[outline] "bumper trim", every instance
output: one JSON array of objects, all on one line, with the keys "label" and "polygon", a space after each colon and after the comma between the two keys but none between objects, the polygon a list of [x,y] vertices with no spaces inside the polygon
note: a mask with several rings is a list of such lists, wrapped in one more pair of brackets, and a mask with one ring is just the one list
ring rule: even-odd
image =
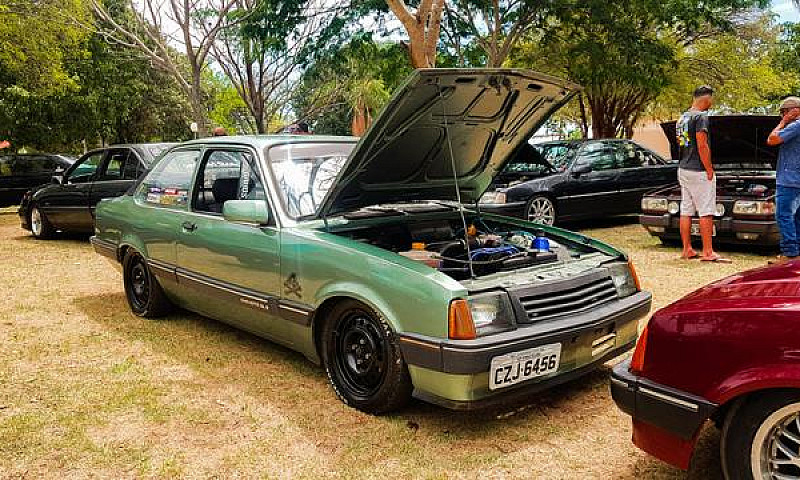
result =
[{"label": "bumper trim", "polygon": [[630,359],[620,363],[613,369],[610,384],[611,395],[619,409],[631,416],[634,421],[640,421],[670,433],[684,440],[691,440],[699,429],[719,406],[698,396],[656,383],[629,372]]},{"label": "bumper trim", "polygon": [[117,246],[115,243],[105,240],[100,239],[95,236],[90,237],[90,241],[96,253],[105,256],[114,260],[118,262],[117,251]]},{"label": "bumper trim", "polygon": [[476,400],[467,401],[447,399],[425,391],[414,390],[413,395],[417,399],[452,410],[468,411],[516,404],[537,393],[574,380],[587,374],[597,369],[599,365],[625,353],[635,346],[635,340],[627,344],[610,351],[589,363],[578,368],[537,382],[526,381],[514,387],[493,391],[492,395]]}]

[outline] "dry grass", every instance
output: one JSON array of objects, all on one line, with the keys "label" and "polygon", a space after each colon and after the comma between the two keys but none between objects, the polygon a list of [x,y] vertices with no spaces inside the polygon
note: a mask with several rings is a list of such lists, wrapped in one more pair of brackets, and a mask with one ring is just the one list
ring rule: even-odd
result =
[{"label": "dry grass", "polygon": [[[93,253],[85,238],[65,238],[38,243],[19,227],[14,211],[0,209],[0,478],[160,478],[164,477],[353,478],[681,478],[686,475],[639,452],[630,442],[630,420],[614,407],[607,389],[607,371],[601,371],[539,396],[530,404],[515,410],[460,414],[416,402],[398,415],[377,418],[359,413],[336,401],[321,370],[291,351],[185,311],[155,322],[130,315],[122,292],[120,275],[103,259]],[[735,271],[763,263],[764,257],[737,252],[732,267],[677,261],[677,250],[661,247],[636,225],[594,225],[588,232],[631,252],[645,287],[654,292],[657,306],[662,306],[702,284]],[[719,478],[718,434],[712,427],[705,432],[689,478]]]}]

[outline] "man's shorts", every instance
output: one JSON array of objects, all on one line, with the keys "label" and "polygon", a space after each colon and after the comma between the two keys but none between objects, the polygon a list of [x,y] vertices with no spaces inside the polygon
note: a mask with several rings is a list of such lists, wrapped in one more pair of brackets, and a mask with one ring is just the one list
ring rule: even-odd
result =
[{"label": "man's shorts", "polygon": [[710,180],[708,180],[706,171],[695,171],[678,168],[678,179],[681,186],[682,194],[680,208],[680,212],[682,216],[692,216],[696,214],[701,217],[714,215],[716,210],[716,175]]}]

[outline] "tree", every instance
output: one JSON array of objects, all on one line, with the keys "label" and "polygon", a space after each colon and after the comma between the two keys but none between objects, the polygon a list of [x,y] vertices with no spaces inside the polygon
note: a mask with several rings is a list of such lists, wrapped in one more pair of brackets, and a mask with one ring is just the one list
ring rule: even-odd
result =
[{"label": "tree", "polygon": [[[228,13],[234,6],[237,0],[141,0],[136,2],[127,0],[123,7],[128,13],[124,21],[110,11],[98,0],[91,0],[94,11],[99,20],[99,27],[106,37],[115,42],[134,49],[147,58],[156,66],[171,75],[181,88],[189,102],[194,120],[198,123],[200,134],[205,136],[208,120],[202,81],[209,53],[221,31],[230,26]],[[183,51],[183,55],[178,54],[172,45],[179,45]],[[172,26],[178,28],[173,33]]]},{"label": "tree", "polygon": [[476,46],[482,51],[485,58],[485,67],[501,67],[509,55],[517,41],[529,32],[542,28],[544,21],[556,10],[562,6],[563,2],[547,0],[455,0],[445,6],[445,20],[442,28],[445,34],[445,42],[455,53],[459,60],[459,64],[463,66],[465,62],[464,51],[471,44]]},{"label": "tree", "polygon": [[436,56],[440,33],[442,17],[445,0],[421,0],[417,9],[413,13],[403,0],[386,0],[389,7],[402,24],[409,37],[408,50],[411,63],[414,68],[433,68],[436,64]]},{"label": "tree", "polygon": [[255,130],[259,133],[266,132],[266,123],[273,118],[284,108],[291,97],[296,84],[295,75],[300,67],[306,63],[320,50],[324,50],[329,42],[338,40],[348,21],[359,10],[349,3],[338,4],[331,7],[322,7],[314,0],[236,0],[231,12],[231,18],[244,18],[238,25],[223,32],[212,45],[211,54],[242,99],[255,123]]},{"label": "tree", "polygon": [[302,76],[300,86],[292,102],[299,118],[314,123],[316,132],[343,135],[347,134],[360,135],[370,126],[373,117],[388,100],[391,92],[396,89],[411,71],[404,48],[397,44],[374,42],[370,34],[362,34],[341,47],[332,50],[315,61]]},{"label": "tree", "polygon": [[[763,107],[796,90],[800,84],[796,55],[790,54],[785,56],[788,36],[780,36],[781,27],[774,25],[771,15],[765,14],[753,21],[738,27],[736,32],[698,40],[689,48],[680,48],[677,57],[679,68],[670,76],[670,84],[648,108],[647,114],[658,119],[674,118],[687,107],[692,90],[699,85],[707,84],[715,87],[715,109],[730,112],[744,112]],[[786,64],[783,59],[796,59]],[[785,27],[787,32],[792,30],[790,25]]]},{"label": "tree", "polygon": [[766,2],[759,0],[718,0],[690,6],[681,1],[632,0],[627,2],[609,2],[602,0],[586,0],[578,7],[565,12],[551,27],[529,36],[515,54],[514,64],[532,66],[556,75],[564,76],[584,86],[584,95],[591,117],[591,127],[594,138],[632,136],[634,126],[651,102],[667,87],[678,64],[678,49],[729,30],[751,8],[765,6]]}]

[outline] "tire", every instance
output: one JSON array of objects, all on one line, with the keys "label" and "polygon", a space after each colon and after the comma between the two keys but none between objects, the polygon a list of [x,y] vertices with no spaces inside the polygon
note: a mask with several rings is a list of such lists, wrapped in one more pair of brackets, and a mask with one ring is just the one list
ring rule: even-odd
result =
[{"label": "tire", "polygon": [[554,203],[548,196],[539,195],[531,198],[526,205],[525,214],[526,220],[533,222],[551,226],[555,224],[557,220],[557,211]]},{"label": "tire", "polygon": [[31,228],[31,232],[34,238],[42,240],[51,238],[55,235],[55,230],[52,225],[46,217],[36,205],[33,205],[29,213],[29,224]]},{"label": "tire", "polygon": [[172,311],[172,305],[157,280],[152,274],[147,266],[145,259],[137,252],[129,249],[123,260],[123,269],[124,287],[129,306],[136,316],[151,318],[162,316]]},{"label": "tire", "polygon": [[334,391],[341,401],[354,408],[370,414],[382,414],[402,408],[410,399],[413,388],[407,366],[402,357],[396,335],[383,317],[372,309],[357,301],[347,300],[335,305],[323,323],[321,339],[321,351],[326,372]]},{"label": "tire", "polygon": [[[724,475],[727,480],[757,480],[773,478],[769,472],[783,474],[785,478],[800,478],[800,468],[796,465],[783,465],[775,464],[769,460],[782,460],[791,458],[795,461],[800,460],[800,392],[792,391],[778,391],[759,395],[734,406],[728,414],[723,428],[720,448]],[[778,443],[786,450],[781,450]]]}]

